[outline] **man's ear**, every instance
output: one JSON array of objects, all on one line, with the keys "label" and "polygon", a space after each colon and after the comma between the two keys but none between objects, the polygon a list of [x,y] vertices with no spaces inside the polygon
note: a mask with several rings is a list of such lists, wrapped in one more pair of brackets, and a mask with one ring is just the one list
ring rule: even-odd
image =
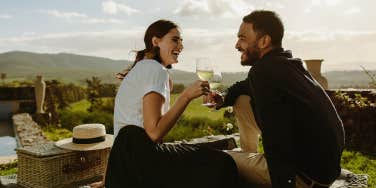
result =
[{"label": "man's ear", "polygon": [[271,42],[271,37],[269,35],[265,35],[260,39],[259,46],[262,50],[263,49],[267,48],[273,44],[271,44],[272,40]]},{"label": "man's ear", "polygon": [[153,46],[158,46],[158,45],[160,41],[160,39],[159,38],[154,36],[153,38],[152,36],[152,42]]}]

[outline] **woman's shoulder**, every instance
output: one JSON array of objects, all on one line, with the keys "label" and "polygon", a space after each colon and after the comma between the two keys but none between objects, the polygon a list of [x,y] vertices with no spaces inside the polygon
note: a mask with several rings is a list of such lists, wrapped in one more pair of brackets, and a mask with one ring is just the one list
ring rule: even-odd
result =
[{"label": "woman's shoulder", "polygon": [[168,78],[168,72],[166,68],[157,61],[156,60],[148,59],[144,59],[140,61],[139,61],[133,69],[135,69],[131,71],[135,72],[133,74],[141,76],[143,79],[147,80],[151,80],[155,79],[160,80],[164,80]]},{"label": "woman's shoulder", "polygon": [[167,69],[161,64],[157,61],[153,59],[144,59],[137,62],[137,63],[135,67],[133,67],[137,69],[148,70],[159,71],[163,72],[167,72]]}]

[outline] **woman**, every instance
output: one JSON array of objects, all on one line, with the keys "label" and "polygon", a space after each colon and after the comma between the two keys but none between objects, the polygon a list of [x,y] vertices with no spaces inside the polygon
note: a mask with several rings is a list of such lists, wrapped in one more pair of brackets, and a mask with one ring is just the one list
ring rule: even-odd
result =
[{"label": "woman", "polygon": [[236,165],[232,158],[224,152],[194,145],[170,145],[161,143],[162,139],[172,128],[189,103],[196,98],[209,93],[209,87],[208,82],[198,81],[183,91],[173,106],[169,109],[170,95],[170,88],[169,75],[166,68],[178,62],[178,56],[183,48],[181,36],[176,24],[166,20],[159,20],[150,25],[145,33],[144,40],[146,48],[137,53],[135,62],[131,68],[126,74],[118,91],[115,102],[114,123],[114,133],[116,137],[109,158],[105,183],[107,188],[128,187],[151,187],[172,188],[183,187],[196,188],[201,187],[206,188],[235,187],[238,180]]}]

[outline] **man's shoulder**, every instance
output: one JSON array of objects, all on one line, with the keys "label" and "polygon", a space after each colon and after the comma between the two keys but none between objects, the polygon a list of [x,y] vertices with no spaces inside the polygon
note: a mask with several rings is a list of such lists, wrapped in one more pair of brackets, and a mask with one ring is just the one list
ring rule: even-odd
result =
[{"label": "man's shoulder", "polygon": [[259,62],[255,68],[255,74],[261,74],[268,78],[274,79],[272,78],[279,79],[285,77],[294,72],[296,72],[292,70],[295,69],[300,66],[302,66],[302,60],[298,58],[294,58],[282,56],[269,56],[265,58],[260,62]]}]

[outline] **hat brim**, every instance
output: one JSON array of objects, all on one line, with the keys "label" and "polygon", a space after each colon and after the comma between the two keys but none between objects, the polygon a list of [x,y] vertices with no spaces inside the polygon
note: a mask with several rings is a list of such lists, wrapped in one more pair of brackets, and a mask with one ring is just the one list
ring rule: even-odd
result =
[{"label": "hat brim", "polygon": [[96,143],[88,144],[76,144],[72,142],[72,138],[63,139],[56,142],[55,143],[56,146],[60,148],[71,150],[80,151],[86,151],[103,149],[107,148],[111,148],[113,144],[113,135],[109,134],[106,134],[106,136],[105,141],[100,142]]}]

